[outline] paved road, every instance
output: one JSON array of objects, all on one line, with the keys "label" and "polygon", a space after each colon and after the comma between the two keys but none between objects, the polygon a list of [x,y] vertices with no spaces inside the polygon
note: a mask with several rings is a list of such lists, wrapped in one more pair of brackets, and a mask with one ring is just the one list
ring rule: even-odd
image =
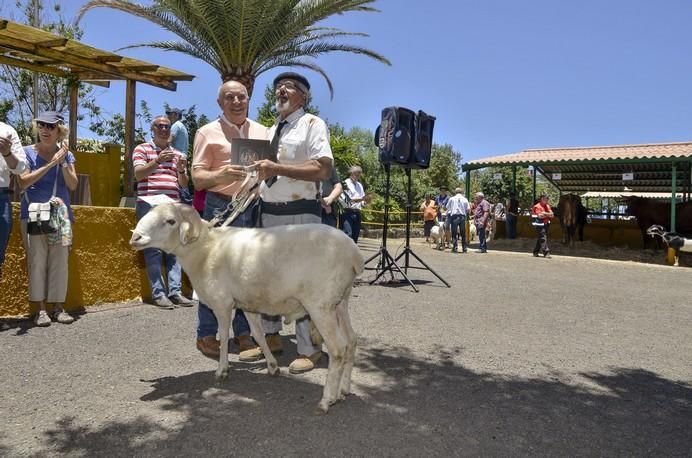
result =
[{"label": "paved road", "polygon": [[[448,290],[427,271],[408,270],[422,292],[415,294],[408,286],[360,286],[354,289],[352,320],[361,340],[354,375],[354,395],[332,408],[327,416],[313,416],[327,369],[324,363],[312,373],[293,377],[286,372],[293,352],[281,356],[282,377],[269,378],[263,365],[238,363],[234,354],[229,381],[218,384],[213,380],[214,362],[200,356],[194,348],[195,310],[160,311],[150,306],[101,307],[80,317],[73,325],[34,328],[25,323],[5,325],[0,335],[4,358],[0,404],[0,456],[233,456],[426,456],[689,455],[692,448],[692,283],[689,269],[556,256],[550,260],[509,252],[455,255],[415,245],[416,252],[454,286]],[[286,329],[285,343],[290,347],[291,329]],[[377,247],[364,243],[366,256]]]}]

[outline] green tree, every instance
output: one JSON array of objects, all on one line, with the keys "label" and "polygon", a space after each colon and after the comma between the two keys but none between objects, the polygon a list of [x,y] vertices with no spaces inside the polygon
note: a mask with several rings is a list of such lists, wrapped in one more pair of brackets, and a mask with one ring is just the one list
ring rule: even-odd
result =
[{"label": "green tree", "polygon": [[340,42],[339,38],[368,35],[317,25],[331,16],[354,11],[365,12],[379,11],[369,6],[374,0],[309,1],[297,0],[155,0],[148,6],[125,0],[93,0],[86,3],[80,10],[78,17],[82,17],[89,10],[100,7],[116,9],[148,20],[177,35],[180,41],[167,40],[138,44],[128,47],[150,47],[187,54],[204,61],[217,70],[223,81],[236,80],[244,84],[252,96],[255,79],[259,75],[276,67],[299,67],[313,70],[324,77],[332,93],[332,84],[325,71],[312,60],[318,56],[334,52],[345,52],[365,55],[385,64],[391,64],[386,58],[369,49]]},{"label": "green tree", "polygon": [[[92,120],[89,127],[96,134],[110,142],[122,145],[125,144],[125,120],[123,115],[116,113],[106,119],[99,111],[99,115]],[[151,112],[146,101],[142,100],[140,103],[140,109],[135,115],[135,143],[142,143],[146,141],[147,135],[149,135],[152,118]]]},{"label": "green tree", "polygon": [[[0,65],[0,120],[14,126],[24,143],[33,142],[30,126],[37,113],[33,112],[34,87],[33,82],[34,72],[7,65]],[[79,92],[80,108],[91,117],[95,115],[94,107],[97,107],[92,86],[52,75],[39,73],[37,90],[38,112],[50,110],[64,113],[69,107],[69,92],[71,84],[79,84]],[[83,34],[82,30],[64,17],[59,3],[55,3],[51,9],[47,11],[44,0],[16,0],[14,10],[20,14],[12,20],[32,25],[55,34],[72,39],[79,39]],[[70,123],[75,123],[83,119],[84,115],[80,114],[76,120],[69,120]],[[38,16],[34,9],[35,4],[38,9]],[[0,14],[4,13],[1,6]]]},{"label": "green tree", "polygon": [[[503,202],[507,199],[512,188],[512,167],[506,166],[504,167],[492,167],[472,172],[472,193],[479,190],[482,191],[490,202]],[[516,173],[516,194],[519,201],[520,208],[524,209],[529,208],[533,205],[533,179],[528,169],[518,167]],[[557,202],[559,195],[559,191],[551,184],[539,175],[537,178],[536,191],[537,196],[544,193],[550,196],[551,202]],[[474,185],[474,176],[476,180]]]}]

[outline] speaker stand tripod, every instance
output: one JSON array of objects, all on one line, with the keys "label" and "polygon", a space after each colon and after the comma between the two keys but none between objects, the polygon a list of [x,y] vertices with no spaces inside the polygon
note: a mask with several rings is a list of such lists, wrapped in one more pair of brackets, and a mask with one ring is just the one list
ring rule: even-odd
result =
[{"label": "speaker stand tripod", "polygon": [[378,272],[375,278],[369,284],[373,284],[383,276],[387,272],[389,272],[393,281],[394,275],[394,271],[398,272],[411,286],[417,293],[418,290],[402,269],[397,264],[395,260],[388,251],[386,246],[387,242],[387,238],[389,214],[389,201],[390,179],[390,164],[384,164],[386,176],[385,198],[384,205],[384,218],[382,242],[379,251],[363,262],[366,266],[372,261],[378,259],[375,269]]},{"label": "speaker stand tripod", "polygon": [[[452,286],[446,281],[423,261],[410,247],[410,232],[412,208],[412,193],[411,168],[406,168],[407,182],[407,191],[406,222],[406,244],[404,249],[394,260],[394,262],[399,261],[400,258],[404,257],[404,271],[407,275],[409,268],[415,268],[423,270],[427,270],[437,277],[442,282],[448,287]],[[418,267],[410,266],[409,261],[409,256],[413,256],[423,267]],[[418,291],[409,280],[415,291]]]}]

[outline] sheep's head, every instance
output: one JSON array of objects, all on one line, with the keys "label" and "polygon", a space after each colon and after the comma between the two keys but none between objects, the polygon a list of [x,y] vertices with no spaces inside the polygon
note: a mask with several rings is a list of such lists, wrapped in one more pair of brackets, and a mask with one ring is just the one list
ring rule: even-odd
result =
[{"label": "sheep's head", "polygon": [[130,244],[135,250],[142,250],[146,248],[157,248],[167,252],[174,252],[176,247],[194,242],[199,236],[204,223],[194,209],[188,205],[173,203],[169,203],[155,206],[139,221],[131,237]]}]

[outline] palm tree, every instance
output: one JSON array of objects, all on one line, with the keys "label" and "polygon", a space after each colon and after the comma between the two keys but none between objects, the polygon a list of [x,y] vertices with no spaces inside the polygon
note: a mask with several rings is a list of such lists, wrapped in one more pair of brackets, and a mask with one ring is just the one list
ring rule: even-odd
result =
[{"label": "palm tree", "polygon": [[176,41],[158,41],[132,45],[125,48],[148,47],[184,53],[205,61],[218,71],[223,81],[234,80],[244,83],[251,95],[257,75],[277,67],[300,67],[312,70],[323,75],[333,96],[333,85],[325,71],[312,60],[320,55],[336,51],[360,54],[370,57],[388,65],[392,65],[385,57],[371,50],[338,42],[339,38],[351,36],[368,36],[363,33],[350,32],[316,25],[331,16],[352,11],[373,12],[380,11],[368,5],[376,0],[155,0],[148,6],[125,0],[92,0],[85,4],[78,13],[78,22],[88,10],[100,7],[112,8],[144,18],[176,34],[182,40]]}]

